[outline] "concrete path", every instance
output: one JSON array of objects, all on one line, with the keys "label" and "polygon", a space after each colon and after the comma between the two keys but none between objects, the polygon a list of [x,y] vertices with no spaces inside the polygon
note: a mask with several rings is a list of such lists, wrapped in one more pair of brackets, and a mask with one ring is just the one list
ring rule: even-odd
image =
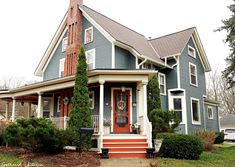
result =
[{"label": "concrete path", "polygon": [[152,161],[151,159],[137,158],[114,158],[110,159],[102,159],[101,162],[101,166],[99,167],[150,167],[150,162]]}]

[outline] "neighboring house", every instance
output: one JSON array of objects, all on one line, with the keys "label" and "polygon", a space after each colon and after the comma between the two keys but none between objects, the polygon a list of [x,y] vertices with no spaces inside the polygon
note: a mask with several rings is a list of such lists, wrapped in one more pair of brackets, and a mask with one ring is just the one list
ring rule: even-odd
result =
[{"label": "neighboring house", "polygon": [[220,129],[221,131],[227,129],[235,129],[235,115],[230,114],[225,116],[224,116],[220,118]]},{"label": "neighboring house", "polygon": [[[69,9],[44,55],[35,71],[35,75],[43,77],[43,82],[38,83],[14,89],[1,93],[0,98],[7,101],[12,102],[12,119],[14,120],[16,115],[15,108],[15,104],[22,101],[26,103],[39,105],[35,116],[49,118],[56,121],[59,126],[66,126],[66,121],[71,109],[71,99],[73,95],[73,90],[77,58],[81,45],[84,44],[87,58],[90,96],[90,105],[95,133],[93,138],[98,140],[98,150],[104,147],[110,148],[110,156],[115,157],[126,156],[141,157],[145,156],[145,147],[152,147],[151,124],[148,119],[147,114],[147,85],[150,78],[156,75],[158,75],[161,95],[162,108],[166,110],[174,109],[181,119],[181,123],[177,133],[191,134],[200,129],[219,131],[218,116],[218,103],[206,99],[206,92],[205,73],[211,70],[210,66],[197,31],[195,27],[154,39],[149,40],[142,35],[95,11],[84,5],[81,0],[70,0],[70,5]],[[135,123],[140,124],[141,134],[131,134],[131,125]],[[110,128],[111,134],[104,134],[104,129],[103,124],[104,120],[110,120],[111,124]]]}]

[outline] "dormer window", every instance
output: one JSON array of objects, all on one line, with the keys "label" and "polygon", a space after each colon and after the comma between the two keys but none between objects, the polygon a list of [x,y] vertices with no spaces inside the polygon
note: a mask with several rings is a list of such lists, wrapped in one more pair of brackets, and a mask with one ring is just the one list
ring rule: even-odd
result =
[{"label": "dormer window", "polygon": [[192,57],[196,58],[196,53],[194,48],[190,46],[188,46],[188,55],[192,56]]},{"label": "dormer window", "polygon": [[90,28],[85,29],[85,39],[84,40],[85,44],[87,44],[93,41],[93,27],[88,27]]},{"label": "dormer window", "polygon": [[62,43],[62,52],[65,52],[68,45],[68,37],[64,37],[66,38],[63,38]]}]

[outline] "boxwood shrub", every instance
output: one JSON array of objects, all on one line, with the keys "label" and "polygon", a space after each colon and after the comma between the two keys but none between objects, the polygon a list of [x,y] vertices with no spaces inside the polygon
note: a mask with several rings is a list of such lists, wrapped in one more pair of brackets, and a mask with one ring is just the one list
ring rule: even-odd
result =
[{"label": "boxwood shrub", "polygon": [[53,153],[62,150],[62,139],[61,141],[62,136],[60,131],[54,126],[51,121],[40,118],[41,119],[28,119],[24,118],[26,119],[20,119],[16,121],[16,123],[10,125],[6,128],[5,135],[5,140],[7,145],[12,146],[16,146],[34,150],[35,151],[40,152]]},{"label": "boxwood shrub", "polygon": [[224,133],[222,132],[216,132],[217,136],[214,142],[214,144],[220,144],[224,142]]},{"label": "boxwood shrub", "polygon": [[193,135],[188,135],[169,133],[166,133],[162,134],[158,134],[157,137],[159,139],[163,139],[163,141],[162,145],[160,149],[160,156],[165,157],[180,159],[187,159],[194,160],[199,159],[200,155],[203,151],[203,144],[201,140],[197,137]]}]

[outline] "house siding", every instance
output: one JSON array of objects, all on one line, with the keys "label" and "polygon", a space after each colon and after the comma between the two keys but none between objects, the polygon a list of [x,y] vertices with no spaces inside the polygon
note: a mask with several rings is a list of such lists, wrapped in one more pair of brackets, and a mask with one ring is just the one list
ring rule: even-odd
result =
[{"label": "house siding", "polygon": [[115,46],[115,68],[118,69],[136,69],[136,58],[128,51],[119,47]]},{"label": "house siding", "polygon": [[[186,46],[183,51],[181,56],[180,57],[180,76],[181,88],[186,90],[186,109],[187,115],[188,133],[190,134],[195,133],[196,130],[203,129],[205,128],[204,121],[204,115],[203,96],[206,94],[205,73],[204,69],[200,60],[199,57],[198,53],[196,51],[196,58],[191,57],[188,53],[188,45],[189,45],[194,48],[196,48],[192,38],[191,38]],[[201,124],[199,125],[192,124],[191,104],[191,98],[199,99],[200,119]],[[197,77],[198,87],[190,85],[189,63],[189,62],[195,64],[197,68]]]},{"label": "house siding", "polygon": [[82,32],[82,43],[84,43],[84,42],[85,29],[89,28],[89,27],[93,26],[93,40],[91,43],[85,44],[84,44],[85,48],[85,50],[95,49],[96,54],[95,57],[95,68],[98,69],[111,69],[112,67],[112,45],[90,22],[84,17],[83,16],[82,23],[83,21]]},{"label": "house siding", "polygon": [[43,81],[45,81],[55,79],[59,77],[59,63],[60,59],[65,58],[66,56],[66,52],[62,52],[62,42],[63,38],[67,37],[67,31],[60,42],[59,40],[59,44],[54,53],[52,56],[51,60],[50,61],[43,74]]},{"label": "house siding", "polygon": [[[218,106],[208,105],[210,104],[204,103],[205,105],[205,110],[206,126],[206,130],[211,130],[217,132],[219,132],[219,127],[218,120],[219,122],[218,113]],[[212,107],[213,111],[213,119],[209,119],[208,116],[208,107]]]}]

